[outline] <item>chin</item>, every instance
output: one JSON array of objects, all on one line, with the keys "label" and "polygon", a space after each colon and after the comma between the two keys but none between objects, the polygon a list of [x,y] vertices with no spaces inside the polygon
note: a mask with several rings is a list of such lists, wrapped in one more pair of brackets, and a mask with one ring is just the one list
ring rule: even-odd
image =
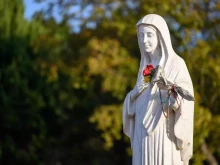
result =
[{"label": "chin", "polygon": [[152,51],[151,50],[147,50],[145,49],[146,54],[147,53],[151,53]]}]

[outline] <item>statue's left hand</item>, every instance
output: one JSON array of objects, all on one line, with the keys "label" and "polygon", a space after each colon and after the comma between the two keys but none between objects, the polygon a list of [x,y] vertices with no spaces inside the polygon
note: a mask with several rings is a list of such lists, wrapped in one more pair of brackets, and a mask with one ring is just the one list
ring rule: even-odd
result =
[{"label": "statue's left hand", "polygon": [[174,98],[173,94],[171,94],[170,97],[170,105],[169,105],[171,109],[174,109],[172,110],[177,111],[179,107],[179,102],[178,104],[177,99]]}]

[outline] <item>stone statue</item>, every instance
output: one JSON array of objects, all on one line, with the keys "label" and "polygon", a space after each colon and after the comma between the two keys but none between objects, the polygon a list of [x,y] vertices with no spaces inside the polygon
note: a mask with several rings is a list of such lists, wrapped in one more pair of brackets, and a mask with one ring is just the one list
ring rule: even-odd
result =
[{"label": "stone statue", "polygon": [[[193,138],[193,119],[194,111],[193,92],[193,85],[184,60],[175,53],[172,47],[168,26],[165,21],[161,16],[154,14],[149,14],[142,18],[136,25],[137,29],[138,42],[140,47],[141,57],[140,65],[136,84],[133,90],[128,93],[125,99],[123,109],[123,132],[130,138],[132,151],[132,165],[188,165],[189,160],[192,156]],[[192,100],[187,99],[175,91],[174,89],[184,89],[182,93],[188,94]],[[163,78],[163,85],[159,84],[160,79]],[[170,84],[169,88],[165,88],[167,84]],[[146,78],[149,74],[148,81]]]}]

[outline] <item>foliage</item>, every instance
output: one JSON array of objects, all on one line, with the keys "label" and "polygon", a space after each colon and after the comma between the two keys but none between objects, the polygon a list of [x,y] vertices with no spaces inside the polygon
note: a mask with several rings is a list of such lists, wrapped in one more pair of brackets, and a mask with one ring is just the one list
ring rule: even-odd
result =
[{"label": "foliage", "polygon": [[[99,1],[95,0],[89,1],[68,1],[64,0],[54,1],[45,1],[48,5],[46,11],[36,13],[33,19],[29,22],[23,18],[24,7],[21,0],[10,1],[6,0],[0,0],[0,11],[3,15],[0,19],[0,41],[1,45],[0,86],[0,116],[2,135],[0,139],[0,156],[1,164],[77,164],[92,164],[96,165],[103,164],[109,165],[114,164],[130,164],[130,157],[131,153],[129,139],[122,133],[121,113],[123,100],[127,92],[132,89],[135,84],[140,56],[138,45],[135,25],[140,18],[149,13],[157,13],[165,18],[169,26],[174,49],[186,62],[193,81],[196,99],[194,121],[194,156],[190,164],[210,164],[210,160],[200,147],[205,143],[216,160],[220,163],[220,150],[217,146],[220,135],[218,128],[220,121],[220,89],[220,57],[219,53],[220,39],[219,25],[220,21],[220,3],[214,0],[200,2],[195,0],[180,1],[176,0],[150,1],[143,0],[135,1],[131,0],[121,1],[117,0],[111,1],[107,0]],[[71,20],[80,22],[79,33],[73,33],[70,24]],[[58,23],[52,16],[56,6],[64,19]],[[76,10],[71,12],[71,8]]]}]

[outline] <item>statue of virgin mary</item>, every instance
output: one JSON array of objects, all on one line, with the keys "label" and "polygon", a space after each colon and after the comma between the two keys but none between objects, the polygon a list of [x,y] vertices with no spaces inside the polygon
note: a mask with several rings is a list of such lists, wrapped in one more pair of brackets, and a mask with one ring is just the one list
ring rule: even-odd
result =
[{"label": "statue of virgin mary", "polygon": [[175,53],[172,47],[171,40],[168,27],[165,21],[161,16],[154,14],[149,14],[142,18],[136,25],[137,29],[138,42],[140,47],[141,57],[140,65],[136,84],[133,90],[128,93],[124,101],[123,112],[123,132],[130,138],[132,151],[132,165],[188,165],[189,160],[192,156],[193,138],[193,124],[194,102],[178,97],[179,99],[175,98],[171,95],[171,102],[164,102],[168,96],[168,90],[160,90],[159,86],[151,80],[148,82],[144,82],[143,70],[148,64],[154,67],[159,66],[160,69],[156,71],[162,73],[171,82],[180,86],[193,94],[193,85],[187,68],[184,60]]}]

